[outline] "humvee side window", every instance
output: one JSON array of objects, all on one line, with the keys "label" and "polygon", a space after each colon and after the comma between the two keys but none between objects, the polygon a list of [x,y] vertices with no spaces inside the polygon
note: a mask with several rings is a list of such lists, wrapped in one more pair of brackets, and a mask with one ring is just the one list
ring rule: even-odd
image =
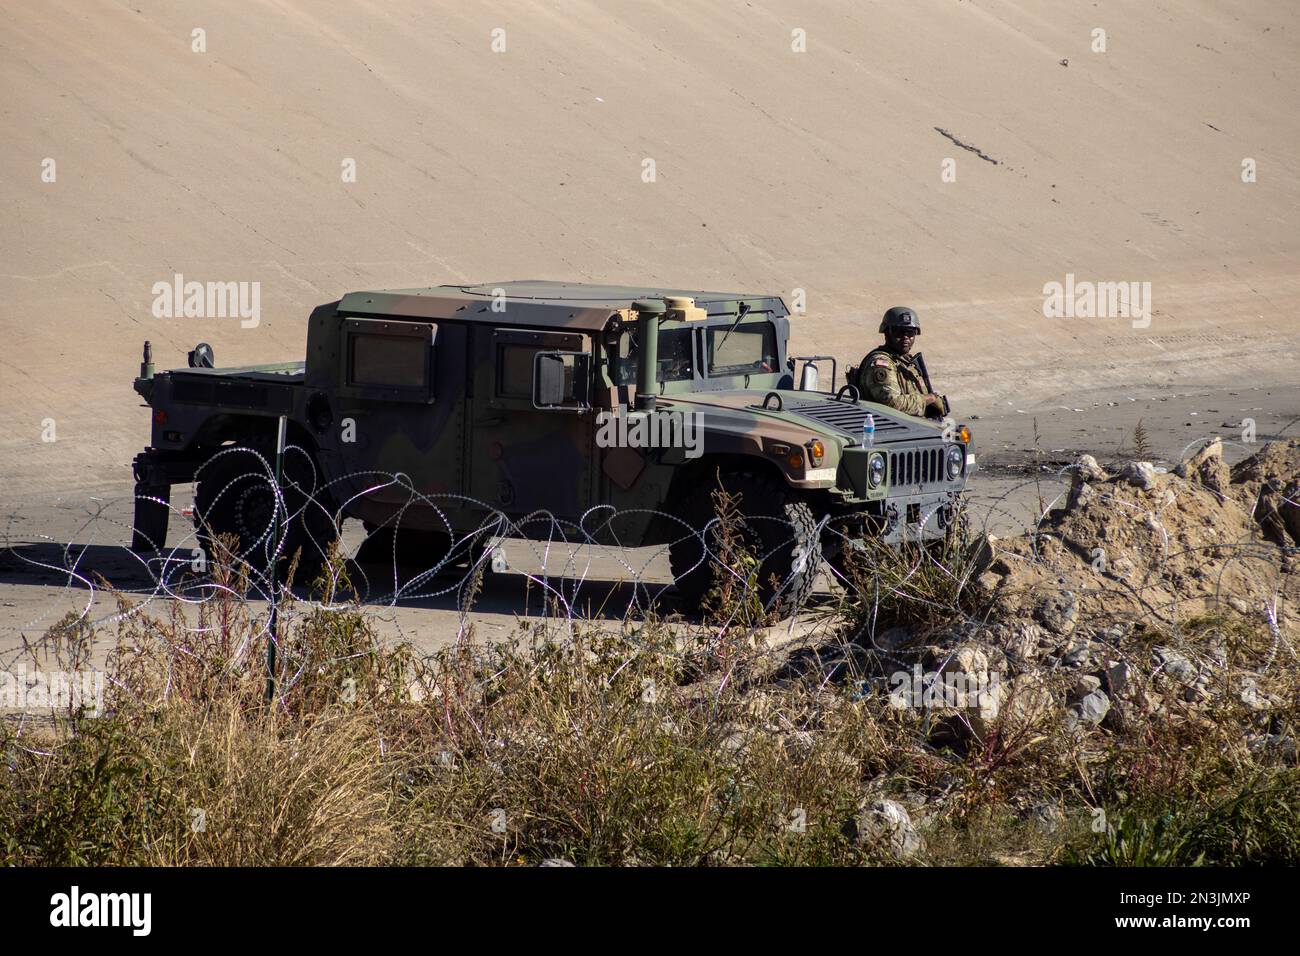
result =
[{"label": "humvee side window", "polygon": [[529,399],[532,394],[532,386],[534,367],[534,357],[539,350],[537,347],[522,345],[499,345],[497,355],[496,395],[500,397]]},{"label": "humvee side window", "polygon": [[365,385],[392,388],[419,388],[426,384],[426,363],[427,343],[420,339],[408,336],[394,336],[378,334],[352,334],[348,384]]},{"label": "humvee side window", "polygon": [[[678,381],[693,379],[695,372],[694,353],[691,328],[660,330],[658,341],[658,381]],[[635,330],[628,330],[619,337],[617,356],[613,356],[612,367],[612,377],[616,386],[635,384],[637,379],[638,347]]]},{"label": "humvee side window", "polygon": [[345,318],[343,324],[344,340],[341,358],[342,393],[354,397],[383,400],[429,403],[434,400],[435,353],[437,328],[434,324],[373,319]]},{"label": "humvee side window", "polygon": [[709,371],[710,376],[757,374],[777,371],[777,352],[774,326],[768,322],[737,325],[728,332],[728,326],[713,326],[708,329]]}]

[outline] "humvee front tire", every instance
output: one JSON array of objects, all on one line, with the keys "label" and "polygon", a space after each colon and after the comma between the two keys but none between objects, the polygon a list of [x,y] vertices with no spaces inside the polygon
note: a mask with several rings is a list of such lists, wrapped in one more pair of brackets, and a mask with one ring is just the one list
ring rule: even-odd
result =
[{"label": "humvee front tire", "polygon": [[[757,591],[765,608],[788,614],[807,601],[821,561],[821,545],[813,511],[787,487],[773,479],[749,471],[724,473],[719,480],[699,484],[688,500],[680,516],[695,533],[674,523],[674,541],[669,548],[670,566],[683,604],[696,608],[715,583],[714,563],[719,550],[718,527],[716,521],[704,535],[699,534],[716,516],[713,492],[718,486],[737,497],[741,526],[736,529],[741,545],[756,558],[761,559],[757,577]],[[703,550],[707,542],[709,555]]]},{"label": "humvee front tire", "polygon": [[[276,500],[273,488],[274,451],[259,443],[223,450],[200,470],[194,494],[194,517],[200,543],[210,563],[234,559],[245,562],[256,576],[266,577],[276,547],[274,528]],[[324,566],[330,545],[338,538],[338,531],[322,498],[320,473],[301,450],[290,450],[285,453],[281,486],[286,512],[281,514],[284,545],[279,554],[278,576],[283,579],[295,554],[300,553],[295,579],[298,583],[312,583]],[[238,541],[235,555],[225,553],[216,540],[219,535],[234,535]]]}]

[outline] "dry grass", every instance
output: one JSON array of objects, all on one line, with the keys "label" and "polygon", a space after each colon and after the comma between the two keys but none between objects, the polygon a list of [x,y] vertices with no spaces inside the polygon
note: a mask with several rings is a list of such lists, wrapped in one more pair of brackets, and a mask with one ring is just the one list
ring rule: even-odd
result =
[{"label": "dry grass", "polygon": [[[836,614],[842,637],[774,661],[748,627],[670,626],[654,620],[612,627],[573,622],[563,637],[538,624],[494,646],[468,639],[429,658],[378,643],[362,609],[326,592],[323,604],[284,616],[278,696],[269,711],[264,696],[265,619],[251,615],[237,575],[219,569],[197,628],[133,612],[123,617],[110,660],[106,713],[0,728],[0,864],[320,865],[381,864],[513,865],[557,857],[591,865],[839,865],[895,862],[886,840],[859,839],[848,823],[866,800],[887,795],[908,805],[926,842],[913,864],[1300,862],[1297,772],[1287,759],[1250,752],[1243,743],[1248,730],[1295,734],[1298,692],[1294,675],[1273,671],[1266,691],[1286,703],[1261,716],[1225,694],[1200,707],[1170,699],[1160,711],[1129,706],[1122,727],[1077,733],[1064,730],[1055,704],[1036,714],[1004,706],[1001,717],[976,727],[956,713],[892,707],[880,687],[881,663],[851,639],[869,619],[877,628],[902,622],[933,635],[970,616],[961,549],[882,552],[851,571],[856,585]],[[1269,654],[1270,640],[1239,623],[1200,621],[1179,636],[1227,636],[1235,667],[1252,667]],[[39,648],[49,659],[84,662],[89,635],[74,621],[64,621]],[[712,620],[750,621],[743,592],[713,594]]]}]

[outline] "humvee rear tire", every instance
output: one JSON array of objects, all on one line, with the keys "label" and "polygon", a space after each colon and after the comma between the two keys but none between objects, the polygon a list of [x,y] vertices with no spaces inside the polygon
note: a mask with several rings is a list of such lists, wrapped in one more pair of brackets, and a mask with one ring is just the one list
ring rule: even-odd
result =
[{"label": "humvee rear tire", "polygon": [[[801,606],[810,595],[821,561],[821,544],[816,530],[817,522],[810,507],[779,481],[746,471],[721,475],[721,487],[739,498],[738,509],[745,521],[738,531],[743,545],[762,560],[758,574],[758,591],[764,607],[786,614]],[[689,607],[697,606],[715,584],[714,560],[703,551],[704,542],[714,556],[718,551],[716,522],[702,538],[698,534],[716,515],[712,493],[718,485],[717,480],[701,484],[692,494],[680,516],[696,533],[673,523],[676,540],[669,547],[670,566],[682,601]]]},{"label": "humvee rear tire", "polygon": [[[194,494],[194,517],[200,543],[210,564],[233,559],[246,562],[254,575],[265,580],[276,546],[274,533],[275,499],[273,489],[274,450],[261,443],[225,449],[200,470]],[[295,554],[300,554],[294,580],[303,585],[314,581],[324,566],[330,546],[339,536],[322,489],[322,474],[301,450],[286,451],[281,484],[286,512],[281,515],[284,544],[279,554],[278,573],[282,581]],[[218,546],[216,537],[227,533],[239,539],[234,556]],[[265,467],[254,452],[267,461]]]}]

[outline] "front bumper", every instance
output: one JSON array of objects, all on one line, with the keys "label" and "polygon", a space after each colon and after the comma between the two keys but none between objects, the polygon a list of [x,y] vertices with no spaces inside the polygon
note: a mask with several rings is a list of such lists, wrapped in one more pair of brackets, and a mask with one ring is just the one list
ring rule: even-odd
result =
[{"label": "front bumper", "polygon": [[899,496],[885,499],[882,518],[881,540],[892,545],[908,541],[922,541],[943,538],[956,518],[960,489],[929,494]]}]

